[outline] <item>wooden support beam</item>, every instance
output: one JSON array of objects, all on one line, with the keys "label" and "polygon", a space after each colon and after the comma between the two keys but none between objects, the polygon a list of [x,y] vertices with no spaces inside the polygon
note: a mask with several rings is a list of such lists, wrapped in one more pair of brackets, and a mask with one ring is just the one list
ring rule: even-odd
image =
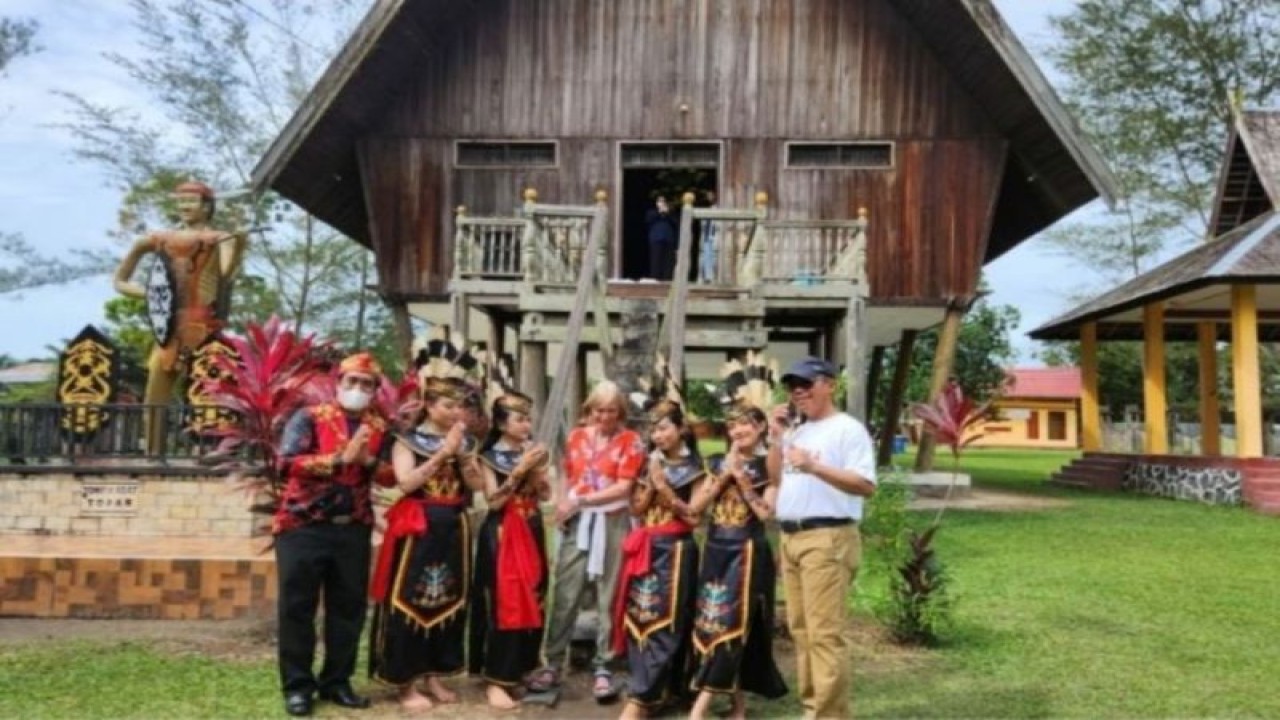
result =
[{"label": "wooden support beam", "polygon": [[[708,349],[759,348],[766,347],[769,339],[767,331],[762,328],[755,330],[688,330],[683,334],[685,348]],[[568,328],[543,325],[535,328],[521,327],[520,337],[522,341],[533,341],[555,343],[565,343],[568,335]],[[594,346],[599,346],[595,328],[589,327],[583,329],[579,337],[581,343]],[[621,326],[615,326],[610,329],[610,338],[615,346],[620,343],[623,333]]]},{"label": "wooden support beam", "polygon": [[909,374],[917,331],[909,329],[902,332],[898,345],[893,377],[885,403],[885,415],[879,445],[877,449],[877,467],[887,467],[892,461],[892,452],[893,440],[900,430],[900,417]]},{"label": "wooden support beam", "polygon": [[1233,285],[1231,289],[1232,314],[1231,318],[1232,338],[1232,368],[1236,439],[1236,456],[1242,458],[1262,457],[1262,426],[1256,285]]},{"label": "wooden support beam", "polygon": [[1102,441],[1100,407],[1097,344],[1097,326],[1095,322],[1088,322],[1081,326],[1081,357],[1080,361],[1082,381],[1081,402],[1081,445],[1084,452],[1094,452],[1102,450]]},{"label": "wooden support beam", "polygon": [[1144,411],[1144,453],[1153,455],[1168,453],[1167,402],[1164,336],[1163,302],[1156,301],[1143,307],[1143,389]]},{"label": "wooden support beam", "polygon": [[865,415],[869,422],[873,417],[874,409],[878,393],[880,380],[883,370],[885,351],[884,346],[875,346],[871,351],[869,369],[867,373],[867,383]]},{"label": "wooden support beam", "polygon": [[501,357],[505,351],[505,335],[506,327],[505,323],[500,316],[494,313],[488,315],[489,321],[489,330],[487,344],[487,349],[495,359]]},{"label": "wooden support beam", "polygon": [[1220,410],[1217,380],[1218,369],[1217,358],[1217,330],[1216,323],[1210,321],[1197,323],[1199,358],[1199,410],[1201,433],[1201,454],[1211,456],[1221,454],[1220,432]]},{"label": "wooden support beam", "polygon": [[844,355],[846,359],[847,380],[846,411],[865,423],[867,419],[867,378],[866,367],[869,350],[867,340],[867,324],[865,314],[865,299],[861,293],[856,293],[850,297],[844,321],[843,339],[846,344]]},{"label": "wooden support beam", "polygon": [[[930,390],[930,401],[936,399],[944,388],[952,372],[956,347],[961,323],[964,311],[960,305],[953,304],[947,308],[935,353]],[[927,472],[932,470],[936,441],[932,434],[925,432],[921,436],[916,458],[915,472]]]},{"label": "wooden support beam", "polygon": [[519,347],[519,374],[520,390],[534,400],[536,414],[540,417],[545,410],[546,395],[547,357],[547,344],[540,342],[520,342]]},{"label": "wooden support beam", "polygon": [[666,340],[668,351],[668,360],[673,380],[679,386],[683,386],[684,378],[684,365],[686,305],[689,285],[688,278],[692,261],[692,248],[693,238],[692,229],[694,194],[687,191],[682,197],[683,207],[680,218],[679,243],[677,249],[677,256],[664,325],[669,329],[669,336]]}]

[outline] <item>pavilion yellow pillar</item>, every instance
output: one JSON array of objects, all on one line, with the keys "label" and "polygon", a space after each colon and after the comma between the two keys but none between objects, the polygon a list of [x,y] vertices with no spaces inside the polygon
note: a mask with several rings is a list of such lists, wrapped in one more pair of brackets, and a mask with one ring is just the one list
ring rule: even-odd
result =
[{"label": "pavilion yellow pillar", "polygon": [[1233,285],[1231,292],[1232,360],[1236,440],[1236,456],[1243,458],[1262,457],[1261,395],[1259,365],[1256,287],[1252,285]]},{"label": "pavilion yellow pillar", "polygon": [[1199,352],[1199,403],[1201,434],[1201,454],[1211,456],[1221,454],[1220,435],[1220,415],[1217,379],[1217,325],[1211,321],[1197,323],[1197,332]]},{"label": "pavilion yellow pillar", "polygon": [[1088,322],[1081,327],[1081,352],[1080,361],[1082,381],[1081,410],[1082,449],[1088,453],[1102,450],[1101,424],[1098,385],[1097,327],[1096,322]]},{"label": "pavilion yellow pillar", "polygon": [[1168,450],[1167,431],[1167,407],[1164,338],[1164,310],[1162,302],[1156,301],[1143,308],[1144,335],[1143,354],[1143,387],[1145,430],[1144,452],[1151,455],[1166,454]]}]

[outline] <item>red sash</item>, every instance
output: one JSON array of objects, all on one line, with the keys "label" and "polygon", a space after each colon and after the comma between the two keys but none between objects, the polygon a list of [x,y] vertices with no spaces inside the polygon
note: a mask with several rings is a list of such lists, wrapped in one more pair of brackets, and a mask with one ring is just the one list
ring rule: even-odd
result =
[{"label": "red sash", "polygon": [[429,526],[427,514],[425,510],[426,506],[453,507],[461,506],[464,502],[462,498],[434,498],[425,500],[420,498],[402,497],[387,512],[385,518],[387,526],[379,553],[371,586],[371,596],[373,600],[380,602],[385,599],[390,586],[392,566],[397,542],[400,538],[411,535],[425,535]]},{"label": "red sash", "polygon": [[613,615],[613,649],[618,655],[626,651],[625,617],[628,592],[631,581],[646,574],[651,571],[651,545],[654,536],[681,536],[690,534],[694,527],[680,520],[672,520],[659,525],[635,527],[625,538],[622,545],[623,559],[618,586],[615,592]]},{"label": "red sash", "polygon": [[537,506],[532,502],[521,499],[512,499],[504,506],[500,537],[497,550],[496,587],[497,604],[496,611],[498,630],[532,630],[542,627],[542,615],[536,591],[544,573],[543,562],[523,511]]}]

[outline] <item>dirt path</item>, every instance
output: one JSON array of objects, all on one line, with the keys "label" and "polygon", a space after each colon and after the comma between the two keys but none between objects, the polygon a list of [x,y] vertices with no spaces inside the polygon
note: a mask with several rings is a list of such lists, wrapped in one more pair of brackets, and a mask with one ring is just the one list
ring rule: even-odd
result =
[{"label": "dirt path", "polygon": [[935,510],[945,505],[948,509],[967,510],[1007,511],[1041,510],[1068,507],[1071,503],[1066,499],[1019,493],[974,488],[966,496],[954,497],[948,502],[939,497],[917,497],[910,502],[909,508],[913,510]]},{"label": "dirt path", "polygon": [[[121,642],[144,643],[159,652],[176,656],[201,656],[229,662],[270,663],[275,658],[274,631],[269,622],[240,620],[227,621],[95,620],[0,618],[0,648],[87,640],[109,646]],[[893,645],[881,627],[861,618],[851,629],[855,638],[855,666],[861,674],[897,672],[930,661],[927,654]],[[617,717],[621,705],[601,706],[590,697],[590,675],[584,671],[568,674],[559,704],[555,708],[527,705],[517,713],[519,717],[584,719]],[[343,711],[327,704],[317,707],[318,717],[375,720],[406,717],[395,702],[393,690],[368,684],[362,678],[356,682],[358,689],[369,693],[375,703],[369,711]],[[482,684],[467,677],[452,680],[450,685],[462,695],[462,703],[443,712],[432,712],[428,716],[462,720],[513,716],[513,713],[495,713],[485,705]],[[790,640],[775,640],[775,655],[784,677],[791,683],[794,678],[794,655]],[[763,714],[777,713],[777,705],[762,705]],[[666,717],[683,716],[680,712]]]}]

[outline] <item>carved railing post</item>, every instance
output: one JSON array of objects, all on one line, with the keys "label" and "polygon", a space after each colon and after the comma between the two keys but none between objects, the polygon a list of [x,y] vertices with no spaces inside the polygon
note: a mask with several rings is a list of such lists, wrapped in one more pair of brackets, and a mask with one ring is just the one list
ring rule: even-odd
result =
[{"label": "carved railing post", "polygon": [[757,220],[751,234],[745,256],[740,261],[740,268],[738,275],[742,287],[754,287],[761,279],[768,238],[765,222],[768,214],[768,194],[763,191],[755,193],[754,202],[757,215]]},{"label": "carved railing post", "polygon": [[[607,243],[600,243],[596,254],[595,263],[598,282],[602,284],[606,283],[610,274],[609,265],[609,249]],[[603,216],[607,218],[608,202],[607,204],[608,197],[607,192],[603,189],[597,189],[594,196],[596,206],[604,211]]]},{"label": "carved railing post", "polygon": [[521,260],[523,276],[526,282],[535,282],[539,279],[540,265],[538,242],[538,225],[533,210],[537,200],[537,191],[532,188],[526,188],[523,193],[523,212],[525,219],[525,225],[521,243]]},{"label": "carved railing post", "polygon": [[455,211],[455,229],[453,267],[453,278],[459,278],[471,271],[471,246],[469,234],[464,226],[464,221],[466,213],[466,207],[460,204]]},{"label": "carved railing post", "polygon": [[869,222],[868,217],[868,211],[866,207],[859,207],[858,214],[854,256],[855,260],[853,278],[858,284],[858,292],[865,297],[870,295],[867,268],[867,247],[868,239],[867,230]]}]

